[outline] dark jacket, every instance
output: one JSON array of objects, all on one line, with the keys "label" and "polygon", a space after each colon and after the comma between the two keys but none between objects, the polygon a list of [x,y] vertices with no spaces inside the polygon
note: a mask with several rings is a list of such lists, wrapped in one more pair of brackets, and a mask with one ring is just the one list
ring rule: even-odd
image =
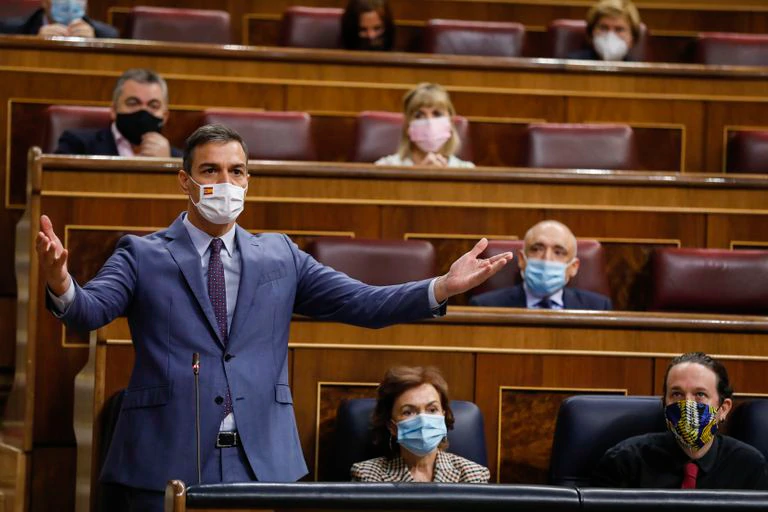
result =
[{"label": "dark jacket", "polygon": [[[59,139],[55,152],[57,154],[82,155],[119,156],[116,144],[113,136],[110,127],[100,129],[86,129],[68,130],[62,133]],[[178,149],[171,146],[171,157],[182,157],[182,152]]]},{"label": "dark jacket", "polygon": [[[527,308],[525,291],[521,283],[510,288],[505,288],[488,292],[475,296],[470,299],[470,305],[477,306]],[[609,298],[597,293],[589,291],[566,287],[563,290],[563,299],[564,309],[597,310],[612,310],[612,304]]]},{"label": "dark jacket", "polygon": [[[590,47],[583,48],[569,53],[567,56],[568,59],[583,60],[595,60],[599,61],[602,60],[598,53],[596,52],[594,48],[590,46]],[[623,60],[623,62],[634,62],[635,60],[632,55],[632,51],[630,51]]]},{"label": "dark jacket", "polygon": [[[0,19],[0,33],[5,34],[30,35],[37,35],[44,23],[45,10],[41,8],[37,10],[28,17],[19,17],[4,19]],[[95,38],[119,38],[119,31],[114,27],[105,23],[94,20],[84,15],[83,20],[94,28]]]}]

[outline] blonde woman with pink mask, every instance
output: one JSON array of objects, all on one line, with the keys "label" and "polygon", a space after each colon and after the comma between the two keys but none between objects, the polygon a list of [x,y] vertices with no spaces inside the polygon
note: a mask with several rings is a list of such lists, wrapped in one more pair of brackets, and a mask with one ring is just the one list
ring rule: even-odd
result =
[{"label": "blonde woman with pink mask", "polygon": [[405,166],[420,165],[424,166],[469,168],[474,166],[473,162],[464,161],[455,156],[460,144],[458,134],[451,120],[456,113],[446,90],[438,84],[421,83],[404,95],[404,123],[400,144],[397,153],[382,158],[375,162],[378,165]]}]

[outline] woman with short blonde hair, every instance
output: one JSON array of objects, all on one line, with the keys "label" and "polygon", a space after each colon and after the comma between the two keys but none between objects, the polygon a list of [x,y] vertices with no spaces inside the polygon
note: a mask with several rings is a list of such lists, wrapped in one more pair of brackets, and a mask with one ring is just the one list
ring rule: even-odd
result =
[{"label": "woman with short blonde hair", "polygon": [[432,83],[421,83],[404,95],[403,102],[404,120],[399,148],[397,153],[379,159],[375,164],[382,165],[423,165],[441,167],[474,167],[473,163],[462,160],[455,156],[460,146],[460,138],[451,118],[457,114],[447,92],[442,86]]}]

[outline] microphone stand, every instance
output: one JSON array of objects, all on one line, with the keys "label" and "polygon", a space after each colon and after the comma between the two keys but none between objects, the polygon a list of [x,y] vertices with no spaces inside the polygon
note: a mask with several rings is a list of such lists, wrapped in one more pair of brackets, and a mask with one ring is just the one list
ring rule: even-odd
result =
[{"label": "microphone stand", "polygon": [[199,383],[199,378],[200,360],[199,353],[195,352],[193,355],[193,361],[192,365],[194,377],[195,397],[195,416],[196,438],[196,450],[197,468],[198,484],[201,484],[202,479],[201,476],[201,460],[200,437],[200,406]]}]

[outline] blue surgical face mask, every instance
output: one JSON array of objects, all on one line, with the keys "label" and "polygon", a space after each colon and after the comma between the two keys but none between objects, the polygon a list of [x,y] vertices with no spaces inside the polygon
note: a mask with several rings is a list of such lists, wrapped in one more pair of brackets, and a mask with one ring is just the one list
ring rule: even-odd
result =
[{"label": "blue surgical face mask", "polygon": [[50,11],[50,17],[55,22],[64,25],[68,25],[75,20],[83,18],[85,11],[86,2],[83,0],[51,0]]},{"label": "blue surgical face mask", "polygon": [[420,414],[415,416],[401,421],[397,423],[397,429],[398,431],[397,440],[400,445],[412,453],[419,456],[424,456],[435,450],[447,434],[447,430],[444,416],[440,414]]},{"label": "blue surgical face mask", "polygon": [[523,254],[526,261],[526,265],[523,275],[524,281],[528,292],[537,297],[547,297],[565,287],[567,282],[566,273],[567,267],[574,261],[572,260],[566,263],[533,258],[529,259]]}]

